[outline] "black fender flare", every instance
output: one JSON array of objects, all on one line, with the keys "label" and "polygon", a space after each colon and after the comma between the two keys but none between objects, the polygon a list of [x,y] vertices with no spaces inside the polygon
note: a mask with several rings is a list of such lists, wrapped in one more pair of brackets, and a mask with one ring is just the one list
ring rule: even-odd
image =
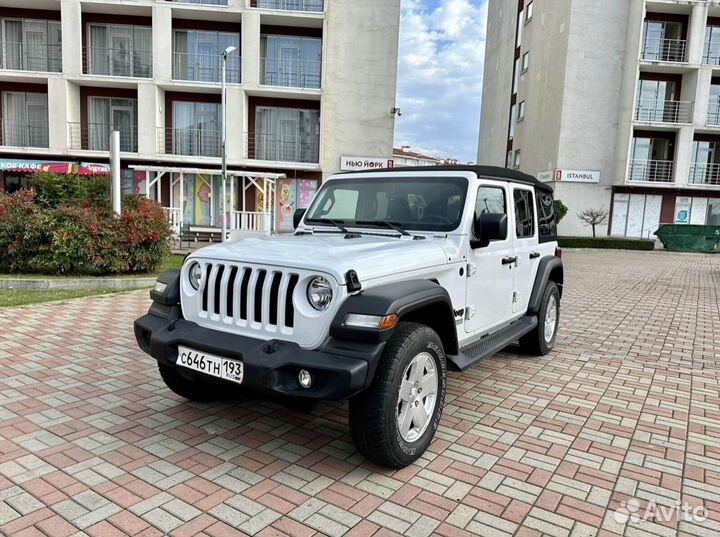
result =
[{"label": "black fender flare", "polygon": [[347,298],[335,316],[330,328],[330,335],[333,339],[342,340],[372,342],[385,342],[393,335],[395,328],[384,330],[344,326],[344,320],[349,313],[380,316],[396,314],[401,319],[409,317],[414,321],[412,314],[419,311],[432,312],[432,323],[437,323],[444,328],[440,336],[449,355],[457,352],[457,335],[452,302],[446,289],[433,280],[410,280],[371,288]]},{"label": "black fender flare", "polygon": [[543,294],[548,281],[553,280],[557,285],[561,297],[562,295],[564,280],[564,270],[562,260],[555,256],[545,256],[540,260],[536,276],[528,306],[528,314],[538,314],[541,304]]}]

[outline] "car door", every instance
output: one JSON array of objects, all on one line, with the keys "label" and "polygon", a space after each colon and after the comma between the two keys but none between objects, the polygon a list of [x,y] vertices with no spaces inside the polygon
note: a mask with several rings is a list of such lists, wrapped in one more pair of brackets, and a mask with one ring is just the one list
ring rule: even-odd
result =
[{"label": "car door", "polygon": [[[508,321],[511,316],[513,285],[513,263],[507,263],[514,255],[512,229],[508,229],[505,239],[490,242],[487,246],[469,249],[468,260],[465,317],[465,329],[468,334],[485,333]],[[477,191],[475,206],[475,214],[492,213],[506,214],[510,223],[509,202],[512,196],[507,183],[492,181],[482,181]]]},{"label": "car door", "polygon": [[527,309],[541,255],[538,246],[538,231],[534,192],[532,188],[519,185],[512,185],[512,195],[515,225],[511,226],[510,233],[514,235],[514,241],[516,261],[513,274],[512,313],[517,314],[524,313]]}]

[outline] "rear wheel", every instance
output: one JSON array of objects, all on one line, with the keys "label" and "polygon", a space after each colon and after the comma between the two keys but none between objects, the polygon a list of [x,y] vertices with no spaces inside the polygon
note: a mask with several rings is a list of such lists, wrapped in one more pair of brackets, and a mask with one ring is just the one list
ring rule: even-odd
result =
[{"label": "rear wheel", "polygon": [[350,400],[349,408],[351,432],[355,443],[361,453],[371,461],[393,468],[400,468],[411,464],[423,454],[431,442],[440,421],[447,387],[447,364],[442,344],[437,334],[427,326],[413,323],[401,323],[388,343],[379,364],[371,387]]},{"label": "rear wheel", "polygon": [[158,364],[160,374],[167,387],[176,394],[189,400],[196,402],[213,402],[225,398],[228,394],[228,389],[218,382],[206,381],[196,378],[187,378],[180,373],[176,367]]},{"label": "rear wheel", "polygon": [[554,282],[549,281],[544,291],[538,316],[538,326],[520,339],[520,345],[528,353],[540,356],[546,355],[554,347],[559,323],[560,305],[560,297],[558,287]]}]

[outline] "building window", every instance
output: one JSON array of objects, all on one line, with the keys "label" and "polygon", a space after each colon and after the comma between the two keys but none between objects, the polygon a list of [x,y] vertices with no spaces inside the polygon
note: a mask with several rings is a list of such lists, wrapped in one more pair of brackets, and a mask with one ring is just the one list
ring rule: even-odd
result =
[{"label": "building window", "polygon": [[515,126],[517,119],[517,105],[512,105],[510,115],[509,140],[513,140],[515,133]]},{"label": "building window", "polygon": [[319,148],[320,114],[319,110],[308,110],[274,107],[257,107],[256,114],[256,126],[254,144],[254,150],[255,158],[260,160],[290,162],[313,163],[319,162]]},{"label": "building window", "polygon": [[526,111],[526,101],[523,101],[519,103],[518,108],[518,112],[517,121],[519,122],[524,120]]},{"label": "building window", "polygon": [[513,159],[513,151],[511,150],[507,152],[506,161],[506,168],[510,168],[512,167]]},{"label": "building window", "polygon": [[0,134],[0,144],[5,146],[47,148],[49,144],[48,131],[48,98],[47,93],[2,92],[2,128]]},{"label": "building window", "polygon": [[513,168],[515,169],[519,169],[521,164],[521,150],[517,149],[514,154]]},{"label": "building window", "polygon": [[220,104],[216,103],[186,102],[177,101],[173,103],[173,119],[172,140],[173,154],[180,155],[217,157],[221,156],[220,113]]},{"label": "building window", "polygon": [[533,1],[531,0],[526,6],[525,11],[526,15],[525,16],[525,21],[526,23],[531,21],[533,16],[534,6]]},{"label": "building window", "polygon": [[265,9],[272,9],[296,11],[321,12],[324,10],[324,0],[251,0],[251,6],[255,7],[255,2],[257,3],[257,7]]},{"label": "building window", "polygon": [[655,21],[645,20],[643,42],[641,56],[642,60],[669,62],[684,62],[686,57],[687,41],[684,37],[684,24],[679,22],[671,21]]},{"label": "building window", "polygon": [[517,23],[516,38],[516,48],[521,47],[522,43],[522,37],[524,22],[524,12],[520,11],[518,15]]},{"label": "building window", "polygon": [[0,69],[51,72],[62,72],[61,29],[61,23],[57,21],[0,18]]},{"label": "building window", "polygon": [[703,54],[703,64],[720,65],[720,26],[708,26],[706,29],[704,53]]},{"label": "building window", "polygon": [[87,74],[110,76],[152,78],[152,31],[150,27],[125,25],[108,25],[90,24],[88,28],[89,36],[87,51]]},{"label": "building window", "polygon": [[[240,44],[240,33],[190,30],[175,30],[174,35],[173,68],[173,79],[178,80],[221,83],[222,61],[222,54],[228,47],[232,46],[239,50]],[[227,57],[226,70],[226,82],[231,83],[240,83],[240,56],[237,51]]]},{"label": "building window", "polygon": [[265,85],[274,86],[308,88],[319,89],[321,86],[322,38],[285,36],[279,35],[262,35],[261,40],[261,83]]},{"label": "building window", "polygon": [[522,71],[523,73],[527,71],[529,67],[529,52],[526,52],[522,57]]},{"label": "building window", "polygon": [[521,60],[519,58],[515,60],[514,72],[513,85],[513,94],[517,94],[519,87],[519,81],[521,72],[520,68],[520,64]]},{"label": "building window", "polygon": [[137,100],[123,98],[89,97],[88,105],[87,146],[89,150],[100,151],[109,151],[109,138],[112,131],[117,129],[120,133],[120,150],[127,152],[137,152]]}]

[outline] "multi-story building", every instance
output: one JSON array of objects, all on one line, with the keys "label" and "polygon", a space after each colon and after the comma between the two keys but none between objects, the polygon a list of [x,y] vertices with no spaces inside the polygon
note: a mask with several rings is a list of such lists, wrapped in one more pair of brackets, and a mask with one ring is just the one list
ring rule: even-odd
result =
[{"label": "multi-story building", "polygon": [[[41,169],[100,170],[108,165],[110,131],[119,129],[124,188],[159,199],[175,222],[216,227],[221,224],[221,81],[224,51],[233,47],[226,60],[227,161],[230,172],[228,202],[232,204],[230,224],[255,227],[270,215],[255,215],[261,207],[273,207],[274,228],[287,229],[293,208],[306,205],[322,178],[339,169],[342,154],[390,154],[393,141],[400,0],[131,0],[0,0],[0,188],[10,189],[25,185],[25,171]],[[278,195],[270,204],[256,198],[274,192]],[[262,187],[265,175],[274,188]]]},{"label": "multi-story building", "polygon": [[436,157],[412,151],[410,146],[401,146],[403,147],[393,149],[393,159],[395,167],[416,166],[435,166],[443,164],[443,160]]},{"label": "multi-story building", "polygon": [[576,215],[584,210],[605,208],[609,212],[606,229],[610,235],[649,238],[661,223],[720,224],[720,2],[708,0],[517,0],[490,0],[479,150],[479,161],[519,168],[553,184],[557,197],[571,209],[560,225],[562,235],[583,235],[590,232]]}]

